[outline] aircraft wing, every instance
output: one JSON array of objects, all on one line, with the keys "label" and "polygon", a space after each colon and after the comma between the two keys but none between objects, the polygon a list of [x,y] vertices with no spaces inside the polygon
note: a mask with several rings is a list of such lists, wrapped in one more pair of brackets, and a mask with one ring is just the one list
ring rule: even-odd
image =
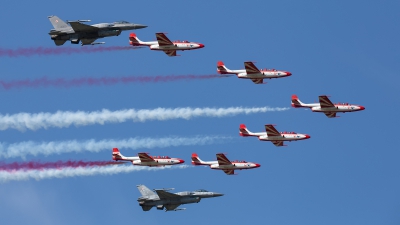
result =
[{"label": "aircraft wing", "polygon": [[272,141],[273,144],[278,147],[283,146],[285,146],[283,141]]},{"label": "aircraft wing", "polygon": [[251,79],[255,84],[263,84],[263,79],[261,78],[255,78]]},{"label": "aircraft wing", "polygon": [[218,164],[221,165],[230,165],[232,164],[223,153],[218,153],[217,155],[216,153]]},{"label": "aircraft wing", "polygon": [[167,211],[174,210],[181,205],[179,204],[173,204],[175,205],[170,204],[172,205],[164,205]]},{"label": "aircraft wing", "polygon": [[165,53],[169,56],[177,56],[176,51],[177,50],[164,50]]},{"label": "aircraft wing", "polygon": [[265,124],[265,129],[268,136],[281,136],[281,134],[277,131],[273,125],[269,124],[267,124],[266,126]]},{"label": "aircraft wing", "polygon": [[171,45],[173,45],[173,43],[168,39],[164,33],[156,33],[156,37],[158,42],[160,46]]},{"label": "aircraft wing", "polygon": [[335,118],[336,116],[336,112],[325,112],[324,114],[329,118]]},{"label": "aircraft wing", "polygon": [[150,162],[154,161],[154,159],[146,153],[138,153],[139,158],[141,162]]},{"label": "aircraft wing", "polygon": [[324,96],[319,96],[319,100],[321,107],[321,108],[325,108],[334,107],[334,105],[329,99],[327,96],[323,95]]},{"label": "aircraft wing", "polygon": [[247,74],[259,74],[260,72],[260,70],[252,63],[254,62],[244,62],[245,68]]},{"label": "aircraft wing", "polygon": [[98,31],[99,29],[99,28],[92,26],[80,23],[81,22],[69,22],[69,23],[74,31],[77,32],[91,32]]},{"label": "aircraft wing", "polygon": [[83,45],[88,45],[92,43],[96,40],[98,39],[96,38],[92,39],[81,39],[82,46]]},{"label": "aircraft wing", "polygon": [[228,175],[234,175],[234,170],[230,169],[232,170],[228,169],[224,169],[223,171]]},{"label": "aircraft wing", "polygon": [[163,200],[163,199],[178,198],[182,196],[178,195],[164,191],[165,190],[155,190],[160,199]]}]

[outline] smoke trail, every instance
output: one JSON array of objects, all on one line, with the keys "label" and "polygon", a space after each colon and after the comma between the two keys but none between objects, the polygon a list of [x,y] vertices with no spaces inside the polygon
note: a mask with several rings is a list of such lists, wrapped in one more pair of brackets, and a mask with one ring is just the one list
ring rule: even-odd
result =
[{"label": "smoke trail", "polygon": [[24,158],[28,155],[38,156],[39,155],[46,155],[69,153],[110,151],[110,155],[112,147],[117,147],[123,150],[128,149],[146,149],[170,147],[181,146],[202,145],[218,143],[222,143],[233,138],[229,137],[221,136],[196,136],[194,137],[175,137],[153,138],[140,138],[118,139],[106,139],[97,141],[93,139],[81,141],[74,140],[54,142],[34,142],[30,141],[10,144],[0,142],[0,157],[6,158],[19,157]]},{"label": "smoke trail", "polygon": [[142,171],[157,171],[167,169],[185,169],[191,166],[186,165],[182,165],[159,167],[138,167],[130,165],[126,166],[122,166],[94,167],[79,167],[75,168],[53,169],[38,170],[22,171],[16,171],[10,172],[4,171],[0,171],[0,182],[15,181],[19,181],[31,179],[39,180],[55,178],[63,178],[81,176],[107,175],[110,175],[122,173],[126,173]]},{"label": "smoke trail", "polygon": [[28,79],[22,80],[12,81],[8,82],[0,80],[0,86],[5,90],[9,90],[15,88],[24,88],[31,87],[29,88],[50,87],[61,87],[66,88],[84,86],[116,85],[120,83],[124,84],[133,83],[150,83],[169,82],[187,80],[185,81],[196,80],[200,80],[218,78],[222,77],[219,75],[212,74],[210,75],[180,75],[158,76],[138,76],[116,77],[105,77],[97,78],[93,77],[72,79],[68,80],[62,78],[56,79],[49,79],[45,77],[33,80]]},{"label": "smoke trail", "polygon": [[248,108],[240,107],[218,108],[193,108],[187,107],[185,108],[177,108],[173,109],[169,108],[143,109],[139,110],[131,109],[112,111],[105,109],[101,111],[86,112],[82,111],[70,112],[72,111],[58,111],[55,113],[23,113],[0,115],[0,130],[15,129],[22,131],[27,130],[25,129],[36,130],[42,128],[56,127],[61,128],[68,127],[72,125],[79,126],[83,126],[95,124],[116,123],[121,123],[131,119],[134,122],[144,122],[150,120],[159,120],[184,119],[188,120],[195,117],[218,117],[231,116],[239,114],[244,114],[261,113],[275,111],[284,111],[290,108],[284,108],[258,107]]},{"label": "smoke trail", "polygon": [[37,161],[21,162],[16,162],[10,163],[0,162],[0,171],[5,170],[5,171],[26,170],[32,170],[55,169],[72,168],[83,167],[104,166],[122,164],[125,162],[105,161],[73,161],[69,160],[69,161],[44,162]]},{"label": "smoke trail", "polygon": [[117,51],[131,50],[138,49],[138,47],[124,46],[113,46],[105,47],[101,46],[97,47],[92,47],[84,46],[79,48],[69,47],[38,47],[11,49],[0,48],[0,57],[18,57],[23,56],[27,57],[34,56],[39,56],[54,55],[67,54],[90,53],[104,52]]}]

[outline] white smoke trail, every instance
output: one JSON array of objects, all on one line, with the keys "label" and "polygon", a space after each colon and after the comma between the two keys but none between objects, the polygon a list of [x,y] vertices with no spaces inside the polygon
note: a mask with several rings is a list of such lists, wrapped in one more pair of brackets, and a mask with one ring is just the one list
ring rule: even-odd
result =
[{"label": "white smoke trail", "polygon": [[240,107],[218,108],[177,108],[173,109],[169,108],[143,109],[140,110],[132,109],[113,111],[105,109],[98,111],[89,112],[79,111],[74,112],[68,111],[58,111],[55,113],[23,113],[0,115],[0,130],[15,129],[22,131],[27,130],[25,129],[36,130],[42,128],[46,129],[52,127],[64,128],[72,125],[79,126],[83,126],[95,124],[115,123],[119,123],[131,120],[134,122],[144,122],[150,120],[160,120],[183,119],[188,120],[195,117],[218,117],[231,116],[239,114],[244,114],[261,113],[275,111],[282,111],[290,109],[288,108],[255,107],[249,108]]},{"label": "white smoke trail", "polygon": [[126,173],[142,171],[157,171],[167,169],[185,169],[191,166],[185,165],[181,165],[160,167],[156,167],[136,166],[128,165],[126,166],[118,166],[96,167],[80,167],[76,168],[54,169],[37,170],[21,171],[21,170],[10,172],[0,171],[0,182],[15,181],[20,181],[32,179],[39,180],[55,178],[63,178],[81,176],[109,175],[121,173]]},{"label": "white smoke trail", "polygon": [[223,143],[224,141],[232,139],[231,137],[221,136],[196,136],[192,137],[175,137],[153,138],[140,138],[118,139],[111,139],[97,140],[93,139],[80,141],[75,140],[46,142],[35,142],[31,141],[9,144],[0,142],[0,158],[4,158],[19,157],[24,158],[28,155],[38,156],[39,155],[47,155],[67,153],[76,152],[76,153],[88,151],[89,152],[111,151],[113,147],[117,147],[123,150],[128,149],[147,149],[180,146],[203,145],[217,143]]}]

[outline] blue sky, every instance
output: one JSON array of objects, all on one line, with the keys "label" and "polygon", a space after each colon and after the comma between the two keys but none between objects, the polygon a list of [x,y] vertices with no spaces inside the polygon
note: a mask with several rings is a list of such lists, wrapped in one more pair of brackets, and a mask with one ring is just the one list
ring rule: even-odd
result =
[{"label": "blue sky", "polygon": [[[133,51],[10,58],[0,57],[0,80],[9,81],[30,78],[62,78],[176,75],[187,74],[214,74],[217,60],[223,60],[230,69],[243,68],[243,61],[256,61],[258,67],[287,70],[293,73],[291,77],[272,80],[265,85],[254,85],[251,81],[232,78],[150,84],[121,84],[110,86],[67,88],[26,88],[0,91],[1,114],[52,112],[59,110],[78,110],[91,111],[103,109],[117,110],[132,108],[143,109],[161,107],[228,107],[233,106],[256,107],[289,107],[291,94],[297,94],[303,102],[313,102],[322,94],[330,95],[333,102],[348,102],[365,106],[366,111],[342,114],[340,118],[328,119],[323,115],[302,109],[218,118],[198,118],[187,120],[154,121],[142,123],[124,123],[64,128],[54,128],[22,132],[15,130],[1,131],[1,143],[16,143],[24,141],[54,141],[141,137],[153,137],[212,135],[230,136],[232,140],[217,144],[148,149],[144,150],[154,155],[168,155],[185,159],[189,164],[191,152],[196,152],[204,159],[213,159],[218,152],[226,152],[231,160],[240,159],[261,163],[261,168],[241,172],[236,176],[226,176],[223,172],[201,167],[182,169],[99,176],[41,180],[15,181],[0,184],[0,220],[7,224],[95,224],[128,223],[165,224],[166,221],[177,224],[215,222],[280,224],[400,224],[400,171],[397,135],[399,104],[398,76],[400,55],[398,15],[399,1],[339,1],[333,2],[305,1],[188,1],[117,1],[109,2],[71,1],[62,3],[51,1],[16,1],[4,0],[0,9],[0,18],[2,22],[1,48],[38,47],[55,47],[48,34],[52,27],[46,16],[56,15],[65,20],[90,19],[95,23],[125,20],[150,26],[135,32],[141,40],[154,40],[156,32],[167,32],[171,40],[189,40],[206,44],[204,49],[182,52],[180,57],[167,57],[164,53],[141,49]],[[139,195],[136,184],[144,184],[151,188],[174,187],[176,191],[192,190],[201,188],[224,193],[223,197],[203,200],[198,204],[186,205],[187,211],[165,213],[154,209],[143,213],[136,200]],[[276,124],[278,130],[311,134],[310,140],[288,143],[287,147],[278,148],[267,142],[261,142],[254,138],[243,138],[238,135],[239,123],[245,123],[250,130],[259,131],[268,123]],[[25,160],[53,161],[58,160],[107,160],[111,158],[111,152],[69,154],[29,157]],[[104,39],[106,46],[128,46],[129,31],[118,36]],[[139,150],[120,149],[126,155],[135,155]],[[80,48],[80,46],[66,43],[68,47]],[[5,162],[22,161],[18,157]]]}]

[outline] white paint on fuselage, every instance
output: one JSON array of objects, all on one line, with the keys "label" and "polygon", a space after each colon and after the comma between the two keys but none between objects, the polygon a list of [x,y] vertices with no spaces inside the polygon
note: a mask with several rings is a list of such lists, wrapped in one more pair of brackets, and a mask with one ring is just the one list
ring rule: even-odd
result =
[{"label": "white paint on fuselage", "polygon": [[281,133],[281,136],[268,136],[265,132],[265,135],[263,135],[259,136],[259,140],[264,141],[295,141],[300,140],[307,139],[307,136],[304,134],[300,134],[294,133],[296,134],[285,133]]},{"label": "white paint on fuselage", "polygon": [[169,50],[188,50],[197,49],[201,47],[199,44],[195,43],[175,43],[172,45],[167,45],[161,46],[156,43],[157,44],[150,45],[150,49],[153,50],[162,50],[160,51]]},{"label": "white paint on fuselage", "polygon": [[254,163],[248,162],[242,163],[244,162],[232,162],[232,164],[230,165],[224,165],[214,164],[210,165],[211,170],[212,169],[221,170],[231,169],[229,170],[234,170],[249,169],[259,167]]}]

